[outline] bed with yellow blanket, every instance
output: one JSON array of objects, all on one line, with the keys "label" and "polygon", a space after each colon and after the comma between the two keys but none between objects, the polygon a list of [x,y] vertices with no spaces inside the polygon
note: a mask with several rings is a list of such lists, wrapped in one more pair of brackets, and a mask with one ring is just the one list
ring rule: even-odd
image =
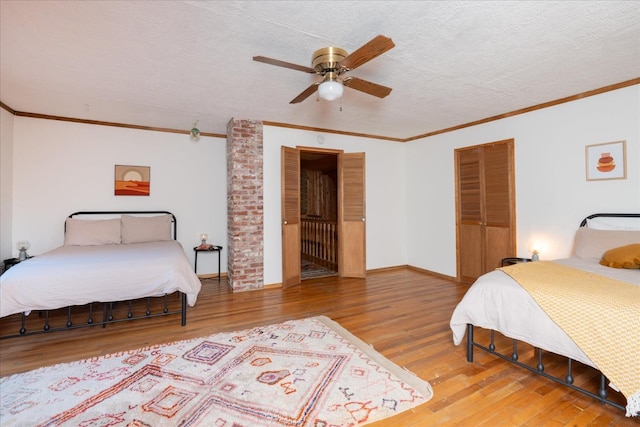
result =
[{"label": "bed with yellow blanket", "polygon": [[[468,360],[472,362],[474,347],[494,353],[496,348],[473,342],[473,326],[499,332],[506,337],[525,342],[539,349],[555,353],[598,369],[610,382],[611,387],[622,392],[627,401],[625,414],[636,417],[640,411],[640,270],[640,230],[601,230],[584,227],[577,231],[574,256],[560,260],[523,263],[501,268],[480,277],[470,288],[454,311],[450,324],[455,345],[460,344],[467,333]],[[624,407],[606,400],[608,392],[604,380],[596,394],[574,387],[570,371],[564,379],[550,378],[615,406]],[[626,268],[612,268],[609,251],[621,247],[627,250]],[[548,377],[540,360],[537,368],[523,367]],[[522,366],[515,355],[496,355]],[[623,266],[622,261],[615,265]]]}]

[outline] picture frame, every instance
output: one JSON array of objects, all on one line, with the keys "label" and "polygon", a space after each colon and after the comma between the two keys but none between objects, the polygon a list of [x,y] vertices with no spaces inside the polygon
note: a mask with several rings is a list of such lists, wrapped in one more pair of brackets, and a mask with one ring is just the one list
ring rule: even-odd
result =
[{"label": "picture frame", "polygon": [[589,145],[585,146],[586,166],[586,181],[605,180],[626,179],[626,140],[619,141]]},{"label": "picture frame", "polygon": [[150,196],[150,166],[115,165],[114,190],[114,195],[119,196]]}]

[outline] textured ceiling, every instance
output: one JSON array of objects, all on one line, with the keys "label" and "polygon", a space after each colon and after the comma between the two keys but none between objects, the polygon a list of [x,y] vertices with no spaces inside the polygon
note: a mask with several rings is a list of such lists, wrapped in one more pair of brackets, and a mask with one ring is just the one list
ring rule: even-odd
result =
[{"label": "textured ceiling", "polygon": [[[640,76],[640,1],[373,1],[83,1],[25,1],[1,0],[0,5],[0,100],[15,111],[144,126],[189,130],[197,119],[201,132],[224,134],[230,118],[252,119],[402,139],[444,129],[634,79]],[[380,33],[393,39],[396,47],[347,74],[394,88],[384,100],[347,88],[341,102],[318,101],[315,95],[294,106],[288,102],[319,78],[313,75],[253,61],[252,56],[261,55],[310,67],[312,52],[324,46],[340,46],[350,53]]]}]

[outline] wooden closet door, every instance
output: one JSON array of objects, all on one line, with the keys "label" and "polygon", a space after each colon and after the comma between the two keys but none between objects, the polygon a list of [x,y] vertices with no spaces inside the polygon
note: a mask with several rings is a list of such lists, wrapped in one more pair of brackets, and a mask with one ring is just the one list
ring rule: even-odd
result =
[{"label": "wooden closet door", "polygon": [[513,139],[456,150],[456,164],[457,248],[458,279],[464,283],[473,283],[480,275],[500,267],[502,258],[515,256],[515,204]]},{"label": "wooden closet door", "polygon": [[480,148],[465,149],[456,152],[457,202],[458,206],[457,233],[458,246],[457,244],[459,279],[465,283],[471,283],[482,274],[483,269],[482,208],[482,189],[480,159]]},{"label": "wooden closet door", "polygon": [[515,256],[515,201],[515,195],[513,191],[513,141],[493,144],[483,147],[484,205],[484,260],[483,273],[490,271],[501,266],[501,262],[503,258]]}]

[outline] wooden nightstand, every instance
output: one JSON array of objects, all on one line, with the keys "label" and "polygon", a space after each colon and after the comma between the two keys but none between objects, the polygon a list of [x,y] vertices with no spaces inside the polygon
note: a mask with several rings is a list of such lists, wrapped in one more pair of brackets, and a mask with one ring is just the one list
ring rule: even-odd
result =
[{"label": "wooden nightstand", "polygon": [[503,258],[501,262],[502,267],[516,264],[525,262],[529,262],[533,261],[529,258],[509,257],[507,258]]}]

